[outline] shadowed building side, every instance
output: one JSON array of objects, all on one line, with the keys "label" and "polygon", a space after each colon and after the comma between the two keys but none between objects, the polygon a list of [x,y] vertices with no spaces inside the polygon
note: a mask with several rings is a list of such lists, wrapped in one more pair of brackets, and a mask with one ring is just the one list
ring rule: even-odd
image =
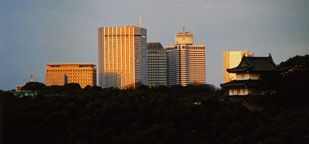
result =
[{"label": "shadowed building side", "polygon": [[147,82],[148,86],[165,85],[167,85],[167,81],[168,77],[167,76],[168,71],[167,68],[167,55],[166,51],[159,42],[148,42],[147,45]]}]

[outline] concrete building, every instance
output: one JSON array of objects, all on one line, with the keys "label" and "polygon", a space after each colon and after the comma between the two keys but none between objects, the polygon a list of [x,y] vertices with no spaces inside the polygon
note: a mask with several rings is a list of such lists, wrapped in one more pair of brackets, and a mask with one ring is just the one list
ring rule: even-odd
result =
[{"label": "concrete building", "polygon": [[148,86],[165,85],[167,85],[167,75],[168,71],[167,67],[168,61],[166,51],[159,42],[148,42],[147,45],[147,82]]},{"label": "concrete building", "polygon": [[236,74],[234,73],[228,73],[227,70],[228,69],[236,67],[240,62],[243,56],[253,56],[253,53],[251,52],[240,50],[237,50],[233,51],[224,51],[223,54],[223,82],[225,83],[236,79]]},{"label": "concrete building", "polygon": [[133,26],[128,26],[124,27],[102,27],[98,29],[98,42],[99,62],[99,86],[104,88],[111,87],[117,87],[122,89],[130,87],[135,87],[136,84],[141,83],[147,86],[147,31],[145,28]]},{"label": "concrete building", "polygon": [[184,33],[179,33],[175,35],[175,45],[170,45],[166,47],[168,56],[170,58],[168,59],[169,65],[169,78],[168,83],[169,85],[178,84],[185,86],[190,83],[195,83],[204,84],[206,83],[205,74],[205,46],[203,45],[193,45],[193,36],[191,33],[187,32],[182,32]]},{"label": "concrete building", "polygon": [[61,86],[67,84],[68,80],[67,79],[67,75],[65,74],[57,74],[47,75],[46,73],[45,78],[45,85],[48,86],[56,85]]},{"label": "concrete building", "polygon": [[97,78],[96,73],[96,69],[94,64],[84,63],[70,63],[66,64],[46,64],[45,84],[46,86],[57,85],[63,85],[67,83],[78,83],[83,88],[87,86],[88,85],[92,86],[96,86],[97,81],[96,83]]}]

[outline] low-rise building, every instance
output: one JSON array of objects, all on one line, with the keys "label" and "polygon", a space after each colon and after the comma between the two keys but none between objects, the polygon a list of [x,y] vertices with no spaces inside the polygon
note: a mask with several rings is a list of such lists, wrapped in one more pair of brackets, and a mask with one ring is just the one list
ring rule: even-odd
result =
[{"label": "low-rise building", "polygon": [[46,86],[57,85],[63,85],[67,83],[77,83],[83,88],[87,86],[88,85],[92,86],[96,86],[97,81],[96,70],[95,66],[97,65],[86,63],[70,63],[68,64],[46,64],[46,68],[45,83]]}]

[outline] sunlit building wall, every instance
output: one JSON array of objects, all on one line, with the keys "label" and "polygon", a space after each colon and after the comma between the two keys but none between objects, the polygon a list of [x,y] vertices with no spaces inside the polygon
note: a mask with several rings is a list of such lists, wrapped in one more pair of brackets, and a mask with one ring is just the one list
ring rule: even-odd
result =
[{"label": "sunlit building wall", "polygon": [[164,49],[160,43],[156,42],[148,42],[147,45],[147,82],[148,86],[167,85],[167,72],[168,74],[167,66],[168,62],[166,50]]},{"label": "sunlit building wall", "polygon": [[203,45],[193,45],[193,36],[191,33],[187,32],[182,32],[184,33],[179,33],[175,35],[175,45],[170,45],[166,47],[168,55],[169,69],[172,72],[169,72],[169,84],[173,86],[173,77],[175,81],[174,85],[175,84],[179,84],[185,86],[190,83],[195,83],[204,84],[206,83],[205,74],[205,46]]},{"label": "sunlit building wall", "polygon": [[188,60],[189,78],[189,83],[204,84],[205,84],[205,47],[204,45],[187,45],[188,53]]},{"label": "sunlit building wall", "polygon": [[234,73],[228,73],[226,70],[230,68],[233,68],[238,66],[241,60],[244,55],[247,56],[253,56],[253,53],[251,52],[239,50],[235,50],[237,51],[224,51],[223,54],[223,82],[225,83],[236,79],[236,74]]},{"label": "sunlit building wall", "polygon": [[92,86],[96,86],[97,82],[96,69],[94,64],[82,63],[70,63],[68,64],[46,64],[45,84],[46,86],[57,85],[63,85],[67,83],[77,83],[83,88],[87,86],[88,85]]},{"label": "sunlit building wall", "polygon": [[117,87],[122,89],[130,87],[135,87],[135,84],[140,83],[147,85],[147,32],[145,28],[133,26],[129,26],[125,27],[102,27],[98,29],[98,37],[99,67],[99,86],[104,88],[111,87]]}]

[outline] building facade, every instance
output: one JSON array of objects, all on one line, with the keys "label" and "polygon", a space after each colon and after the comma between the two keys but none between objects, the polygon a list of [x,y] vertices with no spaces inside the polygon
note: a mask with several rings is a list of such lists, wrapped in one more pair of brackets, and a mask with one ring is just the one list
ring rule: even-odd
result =
[{"label": "building facade", "polygon": [[84,63],[71,63],[69,64],[46,64],[45,84],[46,86],[57,85],[62,85],[68,83],[77,83],[83,88],[87,86],[88,85],[92,86],[96,86],[97,82],[96,69],[94,64]]},{"label": "building facade", "polygon": [[67,75],[65,74],[59,74],[47,75],[46,73],[45,78],[45,85],[48,86],[56,85],[61,86],[67,84],[68,80],[67,79]]},{"label": "building facade", "polygon": [[159,42],[148,42],[147,45],[147,82],[148,86],[167,85],[167,78],[168,68],[167,70],[168,62],[167,55],[166,51]]},{"label": "building facade", "polygon": [[179,33],[175,35],[175,45],[170,45],[166,47],[167,52],[168,56],[169,75],[168,84],[170,85],[179,84],[185,86],[188,84],[193,83],[204,84],[206,83],[205,74],[205,46],[203,45],[193,45],[193,36],[191,33],[187,32],[182,32],[184,33]]},{"label": "building facade", "polygon": [[122,89],[130,87],[135,87],[136,83],[141,83],[147,86],[147,32],[145,28],[133,26],[128,26],[124,27],[102,27],[98,29],[98,42],[99,62],[99,86],[104,88],[113,87],[117,87]]},{"label": "building facade", "polygon": [[236,73],[228,73],[227,70],[228,69],[236,67],[240,62],[243,56],[253,56],[253,53],[251,52],[239,50],[234,50],[236,51],[224,51],[223,54],[223,82],[225,83],[236,79]]},{"label": "building facade", "polygon": [[176,53],[175,49],[176,51],[176,46],[174,45],[168,45],[170,46],[166,46],[166,51],[168,59],[168,64],[167,81],[167,85],[175,85],[176,83]]}]

